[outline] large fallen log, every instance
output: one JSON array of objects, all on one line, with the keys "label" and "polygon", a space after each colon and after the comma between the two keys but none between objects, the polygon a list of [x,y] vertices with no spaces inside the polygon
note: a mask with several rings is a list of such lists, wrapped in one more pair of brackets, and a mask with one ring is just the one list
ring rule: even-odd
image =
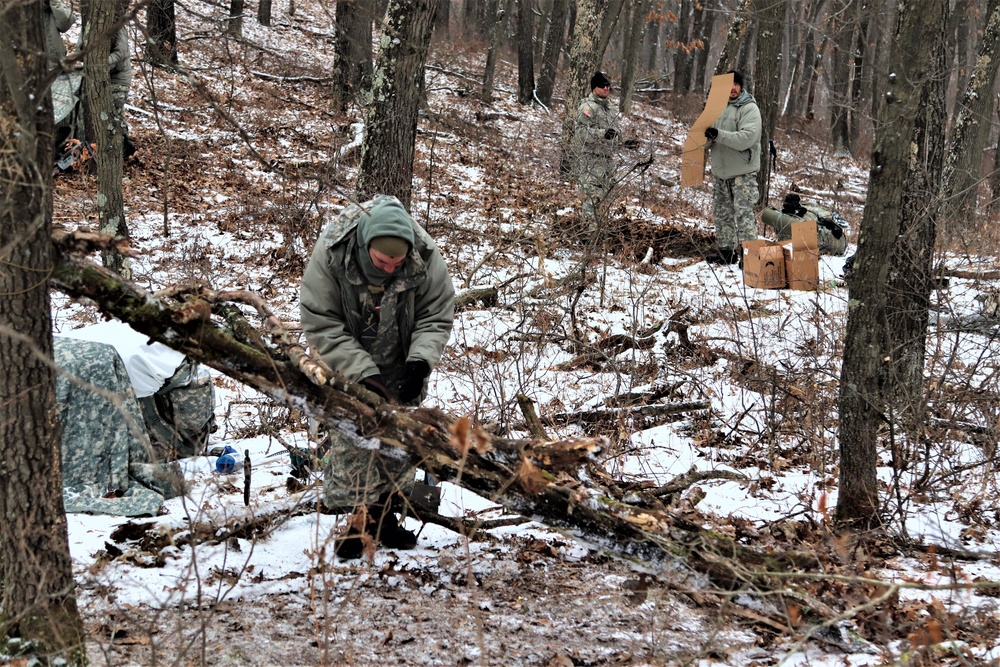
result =
[{"label": "large fallen log", "polygon": [[[298,346],[280,333],[275,318],[263,312],[272,340],[244,334],[240,341],[213,319],[213,314],[227,311],[227,303],[212,300],[238,295],[197,286],[161,292],[159,297],[124,281],[91,261],[73,256],[87,245],[78,238],[56,238],[56,263],[52,284],[71,297],[91,299],[101,312],[128,322],[134,329],[327,424],[349,420],[363,437],[377,441],[381,448],[401,450],[411,461],[441,479],[451,481],[496,502],[512,512],[539,521],[654,573],[677,572],[699,573],[728,589],[739,587],[761,590],[787,587],[786,581],[768,576],[815,564],[815,555],[794,553],[759,553],[672,511],[653,493],[633,488],[625,490],[597,463],[603,439],[551,439],[515,440],[493,437],[464,418],[454,419],[437,409],[399,407],[309,359]],[[686,582],[695,588],[708,583],[701,577]],[[820,604],[813,610],[820,619],[828,615]]]}]

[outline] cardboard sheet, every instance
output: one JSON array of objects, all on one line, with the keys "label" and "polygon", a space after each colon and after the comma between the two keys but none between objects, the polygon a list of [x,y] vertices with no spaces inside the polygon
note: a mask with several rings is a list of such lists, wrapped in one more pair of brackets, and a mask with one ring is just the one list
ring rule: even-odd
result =
[{"label": "cardboard sheet", "polygon": [[681,163],[681,187],[690,187],[700,185],[704,182],[705,162],[705,147],[707,140],[704,135],[705,130],[715,122],[728,103],[733,83],[733,73],[727,73],[713,76],[710,91],[704,109],[689,131],[682,150]]}]

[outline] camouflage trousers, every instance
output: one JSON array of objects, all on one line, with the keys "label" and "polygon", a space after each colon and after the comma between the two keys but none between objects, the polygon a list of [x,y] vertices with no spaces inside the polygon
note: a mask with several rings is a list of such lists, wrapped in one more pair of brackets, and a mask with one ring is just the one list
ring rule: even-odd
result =
[{"label": "camouflage trousers", "polygon": [[591,232],[597,231],[597,209],[607,196],[610,190],[615,170],[613,162],[606,158],[583,157],[578,161],[577,172],[579,187],[582,200],[581,216],[587,231]]},{"label": "camouflage trousers", "polygon": [[713,187],[713,211],[717,240],[718,249],[739,249],[743,241],[757,239],[757,230],[754,209],[759,196],[759,192],[755,173],[737,176],[731,179],[715,179]]},{"label": "camouflage trousers", "polygon": [[124,84],[112,84],[112,95],[116,116],[115,120],[123,131],[123,136],[128,134],[127,124],[124,109],[128,96],[129,90],[129,86]]},{"label": "camouflage trousers", "polygon": [[324,504],[330,509],[342,512],[348,512],[361,505],[375,504],[389,492],[398,491],[408,496],[413,487],[415,468],[408,460],[404,452],[388,448],[380,449],[378,439],[366,439],[350,431],[350,426],[328,430],[330,449],[324,472]]}]

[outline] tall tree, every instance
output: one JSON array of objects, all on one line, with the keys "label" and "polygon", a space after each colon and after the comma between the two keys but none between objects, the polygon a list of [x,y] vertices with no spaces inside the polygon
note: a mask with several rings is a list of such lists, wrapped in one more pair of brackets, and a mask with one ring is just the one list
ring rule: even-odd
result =
[{"label": "tall tree", "polygon": [[38,0],[9,4],[0,14],[0,30],[6,43],[0,50],[0,225],[0,378],[0,547],[0,638],[15,637],[35,643],[35,651],[48,661],[60,656],[71,664],[84,664],[83,627],[77,607],[61,488],[61,434],[55,400],[49,281],[53,269],[51,253],[53,114],[44,44],[44,16],[48,2]]},{"label": "tall tree", "polygon": [[632,10],[630,22],[627,26],[628,34],[624,47],[621,89],[619,101],[619,107],[622,113],[630,113],[637,74],[640,51],[642,44],[651,0],[632,0]]},{"label": "tall tree", "polygon": [[[129,238],[129,233],[125,216],[122,186],[123,168],[123,144],[125,132],[125,120],[114,103],[110,77],[109,55],[112,41],[125,19],[124,13],[125,5],[118,0],[82,0],[81,5],[82,22],[81,33],[81,49],[84,55],[83,105],[85,110],[86,135],[89,141],[97,144],[97,203],[100,229],[104,234]],[[119,253],[110,250],[102,253],[104,264],[126,278],[130,277],[129,260]]]},{"label": "tall tree", "polygon": [[569,69],[567,77],[565,111],[561,128],[561,150],[560,173],[567,177],[573,170],[571,148],[577,110],[582,100],[589,91],[588,86],[590,78],[600,63],[599,40],[599,28],[602,24],[608,9],[608,0],[578,0],[576,25],[574,30],[569,60]]},{"label": "tall tree", "polygon": [[504,0],[492,0],[495,7],[495,19],[488,30],[488,47],[483,79],[483,84],[481,92],[481,100],[488,105],[492,100],[492,95],[496,63],[500,45],[506,13]]},{"label": "tall tree", "polygon": [[942,162],[944,91],[942,84],[944,29],[949,0],[917,0],[899,3],[899,15],[891,47],[888,82],[872,155],[868,192],[849,289],[849,308],[840,386],[840,489],[836,511],[837,520],[871,526],[880,522],[877,477],[879,427],[894,421],[900,399],[909,400],[916,392],[912,384],[922,382],[923,357],[930,288],[930,265],[938,200],[935,186]]},{"label": "tall tree", "polygon": [[258,7],[258,22],[262,25],[267,26],[271,26],[272,6],[272,0],[259,0]]},{"label": "tall tree", "polygon": [[786,5],[786,0],[757,0],[757,9],[759,30],[753,93],[761,113],[762,122],[761,143],[761,167],[758,173],[758,190],[761,195],[757,205],[761,208],[768,203],[769,196],[770,176],[769,142],[773,139],[779,103],[782,43],[784,32],[782,28],[784,22]]},{"label": "tall tree", "polygon": [[371,12],[371,3],[357,0],[338,0],[336,7],[336,33],[334,47],[334,89],[340,111],[344,113],[351,102],[359,102],[358,97],[364,91],[368,90],[372,75],[372,26],[374,18]]},{"label": "tall tree", "polygon": [[943,176],[943,195],[948,205],[951,219],[964,229],[975,229],[977,196],[982,164],[982,155],[990,136],[992,116],[996,108],[996,102],[992,95],[1000,62],[1000,0],[988,0],[987,23],[979,46],[978,55],[971,69],[966,89],[960,100],[952,127],[951,144]]},{"label": "tall tree", "polygon": [[242,37],[244,5],[245,0],[230,0],[228,23],[225,31],[230,35],[236,37]]},{"label": "tall tree", "polygon": [[[740,0],[739,4],[733,15],[726,41],[715,70],[716,75],[739,68],[741,51],[745,50],[745,44],[752,17],[753,0]],[[744,76],[748,75],[748,72],[743,72]]]},{"label": "tall tree", "polygon": [[146,8],[147,23],[146,28],[146,56],[154,66],[163,67],[170,67],[178,64],[178,56],[176,22],[175,15],[175,0],[151,0]]},{"label": "tall tree", "polygon": [[367,116],[356,188],[358,199],[364,202],[377,194],[389,194],[397,197],[408,210],[411,197],[414,153],[419,106],[424,92],[424,71],[437,0],[390,0],[382,26],[372,86],[372,99]]},{"label": "tall tree", "polygon": [[518,10],[517,28],[518,36],[517,42],[518,62],[518,103],[523,105],[532,103],[535,91],[534,68],[534,47],[533,40],[534,36],[532,0],[518,0],[517,6]]},{"label": "tall tree", "polygon": [[553,0],[540,68],[539,79],[537,85],[537,97],[542,104],[550,106],[554,89],[560,54],[565,43],[565,33],[568,10],[569,0]]},{"label": "tall tree", "polygon": [[831,41],[830,98],[831,119],[830,124],[835,154],[850,155],[851,151],[849,122],[850,96],[850,81],[852,70],[852,41],[855,27],[854,16],[848,12],[852,0],[833,0],[831,15],[828,25],[832,35]]}]

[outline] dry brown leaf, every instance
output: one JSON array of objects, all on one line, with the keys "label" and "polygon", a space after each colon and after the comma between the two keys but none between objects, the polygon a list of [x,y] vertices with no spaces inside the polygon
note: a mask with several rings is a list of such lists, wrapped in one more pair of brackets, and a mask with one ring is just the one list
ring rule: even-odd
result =
[{"label": "dry brown leaf", "polygon": [[489,436],[479,425],[473,425],[469,417],[465,416],[456,420],[450,427],[452,446],[463,455],[472,449],[481,455],[486,454],[492,447]]},{"label": "dry brown leaf", "polygon": [[523,459],[518,470],[518,478],[521,485],[528,493],[537,494],[541,492],[548,484],[547,480],[540,470],[529,459]]}]

